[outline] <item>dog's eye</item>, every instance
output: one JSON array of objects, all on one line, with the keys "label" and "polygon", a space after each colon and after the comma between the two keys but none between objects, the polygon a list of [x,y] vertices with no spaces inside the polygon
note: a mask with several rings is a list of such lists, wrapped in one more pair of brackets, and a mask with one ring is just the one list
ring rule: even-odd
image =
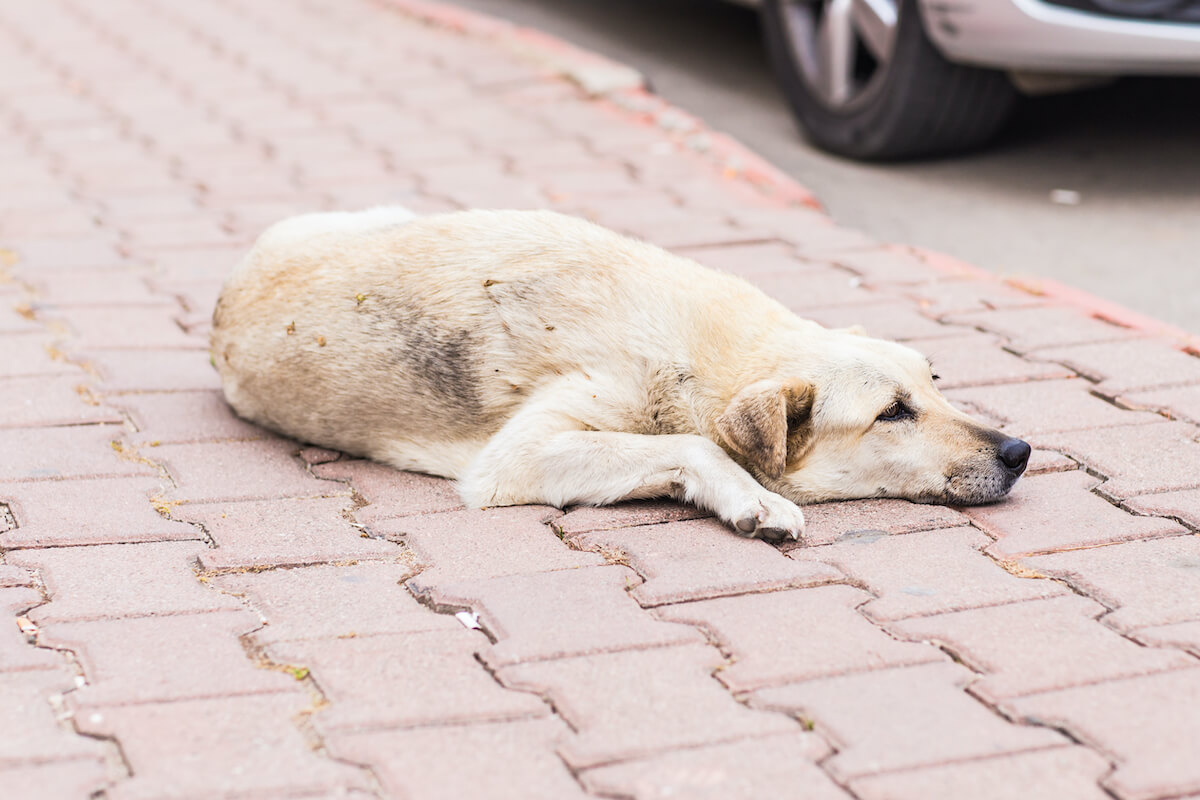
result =
[{"label": "dog's eye", "polygon": [[898,400],[896,400],[878,415],[877,421],[888,422],[892,422],[912,418],[915,414],[905,404]]},{"label": "dog's eye", "polygon": [[932,380],[936,382],[937,381],[941,379],[941,376],[935,373],[936,374],[932,374]]}]

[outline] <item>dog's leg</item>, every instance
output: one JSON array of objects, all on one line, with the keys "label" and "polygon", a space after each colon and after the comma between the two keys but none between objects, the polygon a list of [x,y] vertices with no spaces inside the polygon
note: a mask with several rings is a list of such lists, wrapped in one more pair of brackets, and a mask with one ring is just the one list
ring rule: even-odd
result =
[{"label": "dog's leg", "polygon": [[717,444],[701,436],[688,434],[652,435],[588,430],[576,417],[535,405],[522,410],[496,434],[463,475],[458,485],[468,505],[482,506],[544,503],[561,507],[572,504],[604,505],[623,500],[672,497],[713,512],[742,535],[777,540],[790,536],[798,540],[804,529],[804,518],[799,506],[764,487],[730,458]]}]

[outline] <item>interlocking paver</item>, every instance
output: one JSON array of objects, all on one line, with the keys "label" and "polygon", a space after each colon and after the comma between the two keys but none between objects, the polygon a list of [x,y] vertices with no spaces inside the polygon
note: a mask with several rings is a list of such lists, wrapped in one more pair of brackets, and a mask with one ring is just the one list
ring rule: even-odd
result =
[{"label": "interlocking paver", "polygon": [[237,599],[206,589],[196,578],[190,563],[204,547],[191,542],[155,542],[151,543],[104,545],[14,551],[7,554],[8,563],[39,570],[51,602],[32,611],[29,616],[38,624],[236,609],[242,608]]},{"label": "interlocking paver", "polygon": [[357,510],[356,516],[360,522],[370,525],[375,521],[408,515],[460,510],[463,504],[452,484],[446,480],[416,473],[400,471],[382,464],[360,460],[345,459],[331,464],[323,464],[313,468],[312,473],[322,479],[348,481],[369,504]]},{"label": "interlocking paver", "polygon": [[1095,621],[1108,610],[1096,602],[1073,594],[1045,600],[1016,603],[894,622],[887,629],[912,641],[934,642],[946,646],[984,677],[971,686],[972,693],[994,704],[1006,698],[1190,666],[1196,662],[1183,654],[1141,647]]},{"label": "interlocking paver", "polygon": [[[808,270],[802,280],[797,280],[793,271],[759,272],[754,274],[752,282],[769,295],[802,316],[812,309],[843,305],[848,306],[870,306],[879,301],[878,295],[861,286],[860,279],[847,272],[831,267]],[[862,308],[862,319],[869,317],[869,311]]]},{"label": "interlocking paver", "polygon": [[74,676],[63,669],[40,669],[21,672],[5,673],[0,681],[0,729],[5,732],[0,738],[0,764],[5,766],[58,760],[103,758],[103,745],[99,742],[79,736],[58,722],[48,698],[71,690],[75,685]]},{"label": "interlocking paver", "polygon": [[43,624],[38,643],[73,652],[80,661],[89,684],[73,693],[73,701],[79,709],[107,706],[196,699],[296,690],[295,680],[282,672],[258,668],[249,660],[239,638],[262,625],[256,615],[243,610],[125,619]]},{"label": "interlocking paver", "polygon": [[815,722],[817,730],[829,736],[838,752],[822,764],[836,779],[845,780],[890,771],[1057,746],[1068,741],[1056,731],[1010,724],[962,690],[974,678],[971,672],[956,664],[940,663],[855,674],[760,690],[753,695],[755,706],[785,711]]},{"label": "interlocking paver", "polygon": [[881,302],[867,307],[836,307],[825,309],[813,309],[805,312],[805,317],[830,328],[839,328],[862,325],[870,336],[901,341],[917,339],[924,340],[945,337],[959,336],[970,332],[970,329],[955,325],[943,324],[919,312],[909,302]]},{"label": "interlocking paver", "polygon": [[98,758],[80,759],[7,767],[0,766],[0,783],[12,798],[38,798],[42,800],[51,800],[84,797],[91,797],[106,784],[106,765]]},{"label": "interlocking paver", "polygon": [[482,511],[477,510],[404,517],[373,523],[370,528],[375,533],[404,541],[421,564],[431,565],[411,582],[415,591],[422,592],[447,584],[512,575],[602,565],[606,561],[597,555],[575,551],[563,544],[548,523],[560,515],[556,509],[543,506],[519,506]]},{"label": "interlocking paver", "polygon": [[462,625],[450,615],[436,613],[422,605],[404,588],[403,582],[415,572],[413,566],[402,563],[358,563],[347,565],[323,565],[292,569],[271,570],[259,573],[235,573],[211,578],[210,584],[218,589],[242,596],[266,617],[266,626],[254,634],[255,642],[265,644],[292,640],[353,637],[460,629]]},{"label": "interlocking paver", "polygon": [[382,730],[359,733],[338,732],[327,736],[327,746],[335,756],[371,766],[385,789],[393,796],[424,800],[441,800],[448,797],[486,797],[490,800],[565,800],[588,797],[554,751],[570,734],[568,727],[556,718],[542,718],[482,724],[454,725],[402,730]]},{"label": "interlocking paver", "polygon": [[26,613],[30,609],[42,603],[44,599],[39,591],[29,587],[7,586],[0,589],[0,661],[0,673],[28,670],[61,668],[64,663],[61,655],[50,650],[33,646],[15,622],[14,616]]},{"label": "interlocking paver", "polygon": [[940,276],[939,272],[929,267],[926,263],[904,248],[884,247],[873,249],[853,251],[837,255],[835,260],[838,265],[850,270],[861,277],[869,284],[904,284],[921,283]]},{"label": "interlocking paver", "polygon": [[111,306],[72,308],[69,314],[60,309],[56,315],[65,317],[74,333],[74,340],[79,347],[101,349],[179,348],[184,349],[204,349],[208,346],[204,340],[187,334],[158,308]]},{"label": "interlocking paver", "polygon": [[703,627],[733,659],[733,664],[717,673],[717,678],[733,692],[745,692],[769,686],[859,671],[945,660],[946,656],[935,647],[897,641],[858,613],[855,608],[871,599],[869,594],[848,586],[827,586],[807,589],[747,595],[668,606],[656,612],[659,618]]},{"label": "interlocking paver", "polygon": [[0,502],[8,504],[18,526],[12,530],[0,533],[0,547],[19,548],[122,543],[203,538],[203,531],[180,522],[169,520],[157,513],[151,503],[151,498],[163,493],[168,483],[159,478],[128,477],[8,483],[0,483]]},{"label": "interlocking paver", "polygon": [[851,797],[814,763],[828,754],[828,748],[815,734],[799,731],[788,734],[778,734],[763,740],[748,740],[676,751],[633,761],[583,771],[581,779],[591,792],[643,800],[666,800],[683,797],[699,800],[723,800],[727,798],[775,798],[779,800],[842,800]]},{"label": "interlocking paver", "polygon": [[1183,533],[1187,530],[1169,518],[1133,516],[1091,492],[1101,481],[1081,471],[1072,471],[1025,478],[1005,503],[965,508],[964,513],[980,528],[998,540],[986,549],[1001,559]]},{"label": "interlocking paver", "polygon": [[1120,404],[1130,407],[1150,409],[1166,416],[1170,419],[1180,419],[1200,425],[1200,386],[1185,386],[1181,387],[1144,392],[1134,392],[1122,395],[1119,399]]},{"label": "interlocking paver", "polygon": [[1059,450],[1078,459],[1109,479],[1099,488],[1104,494],[1120,499],[1126,499],[1136,495],[1200,487],[1200,428],[1183,422],[1163,422],[1158,424],[1125,426],[1093,430],[1041,435],[1031,438],[1034,444]]},{"label": "interlocking paver", "polygon": [[309,705],[308,695],[297,693],[113,707],[82,712],[77,718],[78,728],[89,734],[116,737],[133,776],[108,789],[108,796],[115,800],[160,798],[166,796],[221,797],[239,794],[277,797],[334,796],[348,788],[370,786],[367,778],[359,769],[315,753],[291,719]]},{"label": "interlocking paver", "polygon": [[88,387],[83,375],[64,375],[53,377],[28,377],[0,379],[0,427],[6,428],[79,425],[124,422],[121,414],[95,397]]},{"label": "interlocking paver", "polygon": [[260,428],[237,418],[219,392],[212,391],[149,393],[123,396],[112,401],[112,405],[127,412],[138,431],[129,438],[136,444],[161,443],[186,443],[217,440],[265,438],[267,434]]},{"label": "interlocking paver", "polygon": [[[131,269],[124,271],[98,271],[78,270],[51,272],[34,276],[31,282],[36,292],[40,308],[44,306],[47,310],[47,316],[58,316],[65,307],[90,306],[122,307],[127,306],[154,306],[166,310],[172,303],[172,299],[152,292],[146,280],[146,275],[138,270]],[[120,310],[112,309],[111,313],[120,314]]]},{"label": "interlocking paver", "polygon": [[350,522],[347,513],[354,507],[349,497],[326,498],[281,498],[265,501],[249,501],[183,505],[172,510],[173,518],[201,525],[216,546],[199,553],[200,564],[206,571],[271,566],[309,564],[367,558],[395,557],[399,550],[394,544],[365,537],[361,529]]},{"label": "interlocking paver", "polygon": [[1195,656],[1200,657],[1200,620],[1139,629],[1131,637],[1151,647],[1167,647],[1190,651]]},{"label": "interlocking paver", "polygon": [[712,515],[694,506],[664,501],[636,501],[607,506],[581,506],[571,508],[563,515],[551,521],[552,527],[561,534],[568,537],[584,532],[625,528],[691,519],[705,518]]},{"label": "interlocking paver", "polygon": [[173,350],[151,349],[133,351],[129,350],[79,350],[72,347],[71,356],[97,371],[95,386],[103,395],[134,392],[220,389],[219,377],[210,363],[208,353],[198,350]]},{"label": "interlocking paver", "polygon": [[1042,305],[1045,301],[1032,294],[991,281],[959,277],[960,278],[934,280],[911,286],[902,287],[901,292],[916,301],[919,307],[927,313],[938,317],[958,313]]},{"label": "interlocking paver", "polygon": [[965,519],[959,512],[944,506],[912,503],[904,500],[875,499],[811,505],[803,508],[806,520],[805,545],[814,546],[881,534],[896,534],[953,527],[964,524]]},{"label": "interlocking paver", "polygon": [[[513,575],[458,584],[437,584],[428,594],[438,605],[470,607],[497,642],[483,654],[486,662],[495,668],[509,664],[630,649],[703,641],[703,637],[693,627],[661,622],[642,610],[627,591],[639,583],[639,577],[626,567],[615,565],[577,568],[525,575]],[[410,586],[420,587],[421,576],[410,581]]]},{"label": "interlocking paver", "polygon": [[1111,768],[1103,757],[1083,747],[1057,747],[1047,749],[862,778],[851,781],[850,787],[861,800],[928,800],[932,798],[969,798],[977,800],[1110,800],[1111,796],[1098,783]]},{"label": "interlocking paver", "polygon": [[828,546],[798,549],[788,553],[793,558],[835,565],[878,597],[861,608],[868,618],[881,621],[953,611],[1065,594],[1070,590],[1054,581],[1012,575],[981,552],[990,542],[986,536],[968,527],[893,535],[869,533]]},{"label": "interlocking paver", "polygon": [[304,666],[312,671],[330,705],[313,718],[321,731],[445,725],[548,716],[551,709],[535,694],[503,688],[473,655],[488,644],[485,636],[461,627],[457,630],[446,630],[335,639],[291,641],[268,645],[267,654],[277,662]]},{"label": "interlocking paver", "polygon": [[642,605],[651,606],[753,591],[764,591],[814,585],[841,580],[844,576],[835,569],[812,563],[797,564],[782,556],[776,548],[766,542],[731,535],[727,527],[712,519],[699,519],[623,529],[591,531],[571,536],[572,546],[597,552],[614,561],[628,563],[646,581],[630,593]]},{"label": "interlocking paver", "polygon": [[0,429],[0,481],[58,480],[68,478],[137,475],[154,475],[157,471],[149,465],[120,456],[121,427],[113,424],[45,428]]},{"label": "interlocking paver", "polygon": [[1023,719],[1064,727],[1083,742],[1097,746],[1114,757],[1117,769],[1102,782],[1119,797],[1138,800],[1181,795],[1200,790],[1200,762],[1167,743],[1200,741],[1200,714],[1187,712],[1200,704],[1200,669],[1192,668],[1053,692],[1012,701],[1009,706]]},{"label": "interlocking paver", "polygon": [[1072,377],[1072,371],[1056,365],[1029,362],[1001,348],[999,340],[989,334],[973,333],[927,339],[911,339],[905,343],[920,352],[932,362],[934,370],[941,378],[938,384],[941,389],[946,390],[964,387],[980,386]]},{"label": "interlocking paver", "polygon": [[1064,364],[1097,383],[1096,390],[1110,397],[1134,391],[1200,383],[1200,358],[1169,346],[1158,339],[1130,339],[1102,344],[1045,349],[1036,352],[1035,359]]},{"label": "interlocking paver", "polygon": [[781,715],[753,711],[736,702],[711,674],[725,662],[717,651],[706,645],[685,645],[507,666],[496,674],[504,684],[545,695],[577,734],[559,749],[570,766],[579,769],[645,756],[669,750],[748,738],[794,733],[797,724]]},{"label": "interlocking paver", "polygon": [[1022,563],[1040,572],[1062,578],[1079,591],[1116,610],[1104,620],[1122,631],[1176,622],[1200,620],[1200,536],[1187,535],[1025,558]]},{"label": "interlocking paver", "polygon": [[176,444],[143,449],[143,453],[165,467],[178,487],[166,493],[170,502],[201,503],[272,498],[346,495],[350,493],[344,486],[315,478],[307,472],[304,465],[295,455],[300,446],[290,441],[273,437],[252,441]]},{"label": "interlocking paver", "polygon": [[1131,330],[1095,317],[1089,317],[1075,309],[1055,306],[1043,306],[1030,308],[1006,308],[947,315],[946,319],[957,324],[969,325],[1004,337],[1013,350],[1024,354],[1040,349],[1092,343],[1118,342],[1138,336]]},{"label": "interlocking paver", "polygon": [[1091,394],[1091,384],[1084,379],[1033,381],[1020,384],[954,389],[945,393],[951,401],[965,405],[970,411],[980,413],[1000,424],[1012,435],[1021,437],[1041,433],[1099,428],[1162,421],[1157,415],[1122,409]]},{"label": "interlocking paver", "polygon": [[0,363],[0,378],[52,375],[76,375],[82,379],[85,375],[75,366],[68,363],[62,358],[54,358],[54,337],[39,332],[0,336],[0,345],[5,353],[5,357]]}]

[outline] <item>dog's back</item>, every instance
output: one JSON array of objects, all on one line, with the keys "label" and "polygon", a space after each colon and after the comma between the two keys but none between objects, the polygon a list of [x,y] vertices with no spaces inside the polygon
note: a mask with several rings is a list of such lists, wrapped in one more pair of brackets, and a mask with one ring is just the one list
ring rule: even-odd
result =
[{"label": "dog's back", "polygon": [[[686,333],[702,329],[706,354],[726,329],[742,337],[785,311],[747,284],[578,219],[549,212],[476,211],[417,218],[402,209],[375,209],[355,214],[316,214],[285,221],[267,231],[225,284],[214,315],[213,355],[230,403],[243,416],[295,438],[452,477],[541,384],[562,374],[627,370],[630,384],[644,392],[648,372],[706,357]],[[725,318],[713,318],[717,302]],[[396,452],[417,454],[410,462]]]}]

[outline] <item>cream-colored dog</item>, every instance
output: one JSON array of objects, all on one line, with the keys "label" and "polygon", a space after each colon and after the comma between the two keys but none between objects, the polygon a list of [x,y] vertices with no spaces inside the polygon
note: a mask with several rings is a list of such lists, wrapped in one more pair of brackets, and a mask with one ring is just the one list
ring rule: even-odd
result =
[{"label": "cream-colored dog", "polygon": [[295,439],[456,480],[469,506],[603,504],[634,498],[674,497],[711,511],[744,535],[775,539],[801,536],[805,522],[798,503],[874,496],[969,505],[1005,496],[1026,465],[1030,447],[958,412],[937,392],[928,360],[905,346],[804,321],[745,282],[578,219],[546,211],[470,211],[418,218],[398,207],[359,212],[313,214],[282,221],[266,231],[225,283],[214,313],[212,348],[227,399],[239,415]]}]

